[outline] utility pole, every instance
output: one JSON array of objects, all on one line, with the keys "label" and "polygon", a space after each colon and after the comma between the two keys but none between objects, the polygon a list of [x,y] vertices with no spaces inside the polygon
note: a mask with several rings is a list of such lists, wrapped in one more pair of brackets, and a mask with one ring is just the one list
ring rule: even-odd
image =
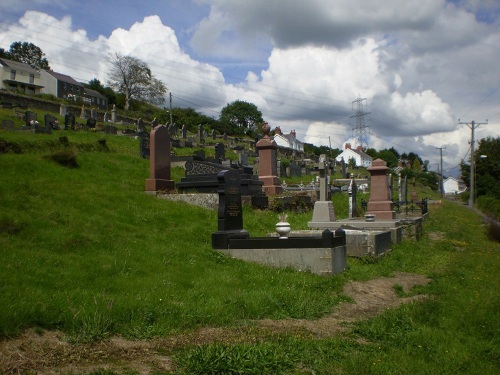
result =
[{"label": "utility pole", "polygon": [[443,160],[442,153],[443,147],[437,147],[435,148],[440,150],[440,178],[439,191],[441,194],[442,199],[444,196],[443,176]]},{"label": "utility pole", "polygon": [[464,124],[468,126],[471,130],[471,159],[470,182],[470,188],[469,207],[472,208],[474,207],[475,193],[475,157],[474,153],[475,143],[474,132],[480,125],[489,123],[487,119],[486,122],[479,123],[472,120],[470,123],[466,122],[461,122],[459,118],[459,124]]},{"label": "utility pole", "polygon": [[170,115],[170,127],[171,129],[173,124],[172,115],[172,94],[170,91],[169,95],[170,109],[169,111]]},{"label": "utility pole", "polygon": [[354,128],[358,142],[359,145],[364,149],[367,147],[368,139],[366,130],[367,126],[365,125],[364,116],[371,113],[363,112],[363,102],[366,102],[367,98],[358,98],[352,102],[353,110],[356,102],[356,114],[349,118],[356,118],[356,128]]}]

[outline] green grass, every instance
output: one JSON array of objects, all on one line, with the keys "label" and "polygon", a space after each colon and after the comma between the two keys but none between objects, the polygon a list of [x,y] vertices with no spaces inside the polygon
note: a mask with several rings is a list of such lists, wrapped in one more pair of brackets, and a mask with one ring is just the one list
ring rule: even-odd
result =
[{"label": "green grass", "polygon": [[[149,161],[139,158],[137,139],[82,132],[59,131],[49,135],[0,132],[0,139],[22,146],[22,153],[0,154],[0,336],[4,339],[17,335],[29,328],[62,330],[75,341],[104,340],[115,334],[131,338],[152,338],[191,332],[198,327],[231,327],[250,324],[253,319],[314,318],[324,316],[342,300],[342,285],[352,280],[367,280],[401,271],[428,275],[432,282],[413,291],[430,295],[430,299],[390,310],[378,317],[355,323],[351,334],[319,340],[308,335],[270,333],[253,340],[236,343],[189,344],[166,353],[172,355],[178,367],[175,373],[276,374],[496,374],[500,372],[500,284],[497,272],[500,265],[500,244],[488,240],[481,219],[462,205],[446,201],[442,206],[431,206],[429,219],[424,223],[424,237],[418,242],[404,241],[385,257],[370,261],[349,259],[349,271],[335,277],[325,277],[283,269],[273,269],[224,257],[211,249],[211,235],[217,228],[217,212],[159,199],[143,193],[145,180],[149,175]],[[278,214],[244,207],[244,227],[254,236],[264,235],[273,230]],[[76,167],[71,168],[54,160],[53,155],[68,147],[75,151]],[[312,213],[288,214],[293,229],[306,229]],[[346,195],[333,195],[337,216],[344,217]],[[67,136],[69,146],[61,145],[60,136]],[[106,139],[107,150],[99,146],[99,139]]]}]

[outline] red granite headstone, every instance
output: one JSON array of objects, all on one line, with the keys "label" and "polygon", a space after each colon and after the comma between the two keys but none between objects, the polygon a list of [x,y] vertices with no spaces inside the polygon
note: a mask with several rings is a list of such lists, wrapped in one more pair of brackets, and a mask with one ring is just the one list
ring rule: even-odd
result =
[{"label": "red granite headstone", "polygon": [[150,141],[150,178],[146,179],[145,186],[145,191],[168,191],[174,189],[174,181],[170,179],[170,135],[166,126],[160,125],[151,130]]},{"label": "red granite headstone", "polygon": [[374,214],[376,220],[390,220],[395,219],[395,212],[393,209],[393,204],[388,193],[390,192],[387,174],[390,169],[387,166],[385,161],[381,159],[377,159],[372,162],[372,166],[366,169],[371,173],[371,181],[370,198],[367,206],[367,210],[366,214]]},{"label": "red granite headstone", "polygon": [[259,178],[263,183],[263,190],[266,195],[275,195],[283,192],[283,188],[280,184],[277,174],[277,145],[275,141],[269,137],[270,126],[266,124],[263,126],[264,136],[261,140],[257,142],[256,147],[259,153]]}]

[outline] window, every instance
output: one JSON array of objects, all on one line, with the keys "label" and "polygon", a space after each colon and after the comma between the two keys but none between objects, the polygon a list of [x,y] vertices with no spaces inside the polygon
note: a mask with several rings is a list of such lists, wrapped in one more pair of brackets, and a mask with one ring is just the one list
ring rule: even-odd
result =
[{"label": "window", "polygon": [[63,83],[63,91],[66,91],[67,90],[67,86],[66,83]]},{"label": "window", "polygon": [[15,80],[16,78],[16,70],[11,70],[10,80],[11,78],[11,80]]},{"label": "window", "polygon": [[34,83],[34,74],[30,74],[29,77],[29,83]]}]

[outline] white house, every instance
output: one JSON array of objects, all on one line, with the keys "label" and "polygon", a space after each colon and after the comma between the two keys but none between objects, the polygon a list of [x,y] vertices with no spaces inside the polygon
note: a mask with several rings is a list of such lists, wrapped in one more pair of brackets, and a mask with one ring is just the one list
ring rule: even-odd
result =
[{"label": "white house", "polygon": [[459,194],[467,190],[467,189],[464,184],[463,181],[455,179],[454,177],[448,177],[447,179],[443,181],[443,190],[445,194]]},{"label": "white house", "polygon": [[13,91],[17,91],[31,95],[40,93],[43,86],[41,82],[40,73],[27,64],[20,62],[9,60],[4,58],[0,58],[0,89],[4,89]]},{"label": "white house", "polygon": [[354,159],[356,166],[367,167],[371,167],[372,163],[372,157],[363,152],[361,146],[358,146],[357,149],[352,149],[350,144],[346,142],[344,151],[336,157],[336,161],[340,162],[343,158],[345,163],[348,163],[350,159]]},{"label": "white house", "polygon": [[274,140],[279,148],[287,149],[293,151],[303,153],[304,151],[304,144],[296,138],[296,133],[294,130],[289,133],[291,134],[282,134],[280,127],[276,127],[274,131]]}]

